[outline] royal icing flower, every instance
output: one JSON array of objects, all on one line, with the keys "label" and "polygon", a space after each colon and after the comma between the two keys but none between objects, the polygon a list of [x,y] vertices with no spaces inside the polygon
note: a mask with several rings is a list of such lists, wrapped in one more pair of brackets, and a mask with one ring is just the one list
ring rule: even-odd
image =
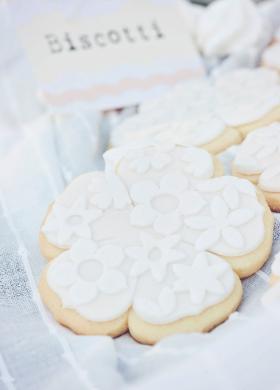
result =
[{"label": "royal icing flower", "polygon": [[110,207],[114,207],[118,209],[122,209],[130,203],[130,200],[127,191],[125,187],[118,176],[111,172],[106,172],[105,179],[102,175],[98,178],[94,178],[88,187],[90,194],[89,200],[91,204],[98,208],[102,210],[106,210]]},{"label": "royal icing flower", "polygon": [[43,232],[54,237],[55,243],[63,247],[72,245],[78,238],[91,239],[91,224],[101,215],[101,211],[95,208],[88,208],[87,205],[86,198],[82,196],[73,203],[71,207],[67,207],[61,204],[57,203],[53,206],[50,216],[47,219],[42,228]]},{"label": "royal icing flower", "polygon": [[[188,180],[185,175],[178,173],[164,175],[158,184],[151,180],[140,181],[130,187],[130,194],[135,206],[131,212],[130,219],[132,225],[142,227],[152,226],[154,230],[158,233],[165,235],[171,234],[177,231],[183,225],[183,215],[190,214],[201,209],[204,204],[202,197],[195,191],[188,191]],[[190,199],[194,202],[192,204],[188,203]]]},{"label": "royal icing flower", "polygon": [[153,237],[143,233],[141,236],[141,246],[134,246],[126,248],[126,254],[134,260],[135,260],[130,272],[132,276],[138,276],[147,271],[151,272],[156,281],[162,281],[166,273],[168,264],[181,260],[185,257],[185,254],[177,249],[176,246],[180,240],[180,235],[175,235],[159,239],[154,239]]},{"label": "royal icing flower", "polygon": [[70,250],[62,254],[57,262],[53,264],[49,271],[49,280],[55,287],[64,289],[63,293],[63,302],[65,306],[70,307],[81,305],[94,301],[98,296],[99,293],[112,294],[118,293],[127,288],[127,281],[125,275],[120,271],[119,267],[125,258],[123,251],[119,246],[110,244],[99,246],[92,240],[79,240],[74,244]]},{"label": "royal icing flower", "polygon": [[223,195],[215,195],[210,202],[209,215],[201,215],[185,218],[185,224],[189,227],[201,231],[202,231],[195,243],[196,249],[199,250],[205,250],[209,249],[220,239],[224,240],[229,246],[240,249],[244,248],[244,239],[239,229],[243,225],[250,221],[255,215],[255,210],[247,207],[239,207],[239,198],[234,196],[230,197],[226,191]]},{"label": "royal icing flower", "polygon": [[280,160],[279,156],[280,148],[280,123],[274,123],[269,126],[255,130],[255,131],[248,135],[239,148],[233,165],[242,173],[249,174],[255,174],[262,173],[267,168],[275,164],[279,165]]},{"label": "royal icing flower", "polygon": [[224,262],[219,262],[221,263],[211,265],[208,261],[205,253],[199,253],[191,265],[179,264],[173,264],[173,271],[178,279],[174,283],[174,292],[181,292],[185,291],[189,292],[191,301],[195,304],[200,304],[204,299],[207,292],[220,295],[224,293],[224,287],[222,283],[219,279],[229,268],[228,264]]},{"label": "royal icing flower", "polygon": [[215,255],[205,252],[193,252],[191,256],[172,265],[164,282],[155,284],[147,273],[140,275],[138,284],[133,301],[133,308],[141,315],[145,315],[146,319],[153,323],[165,323],[172,322],[183,314],[194,315],[200,312],[208,305],[212,305],[224,299],[233,288],[235,282],[235,278],[230,265]]},{"label": "royal icing flower", "polygon": [[182,151],[181,155],[181,159],[184,163],[184,169],[187,174],[189,174],[195,178],[205,179],[210,177],[213,173],[213,166],[210,162],[211,156],[208,154],[204,154],[204,150],[193,147],[189,147]]},{"label": "royal icing flower", "polygon": [[167,151],[163,150],[155,150],[153,154],[144,154],[143,156],[143,153],[137,154],[137,151],[134,151],[134,155],[129,159],[130,163],[129,164],[131,169],[140,174],[142,174],[146,172],[151,168],[156,170],[160,170],[167,166],[171,161],[171,157],[168,153],[167,154],[168,148]]}]

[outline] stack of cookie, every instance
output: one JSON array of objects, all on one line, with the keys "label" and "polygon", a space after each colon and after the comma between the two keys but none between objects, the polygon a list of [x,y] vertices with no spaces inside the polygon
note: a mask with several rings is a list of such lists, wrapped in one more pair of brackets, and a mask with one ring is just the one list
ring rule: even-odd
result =
[{"label": "stack of cookie", "polygon": [[[280,207],[280,171],[279,167],[280,129],[280,91],[279,76],[274,70],[261,68],[237,70],[210,81],[204,80],[188,82],[156,100],[142,104],[138,114],[119,125],[112,134],[111,143],[114,147],[105,153],[105,171],[89,173],[75,179],[49,209],[40,233],[41,252],[49,262],[41,278],[40,289],[43,300],[58,321],[79,334],[106,335],[117,336],[127,331],[141,343],[153,344],[165,336],[180,332],[205,332],[224,321],[238,306],[242,297],[242,286],[240,279],[252,275],[263,266],[271,251],[274,220],[270,209],[278,211]],[[230,146],[242,142],[232,167],[234,176],[223,176],[223,167],[215,155]]]},{"label": "stack of cookie", "polygon": [[262,191],[270,207],[273,211],[280,212],[280,122],[275,122],[268,126],[260,128],[249,134],[239,148],[233,163],[233,174],[239,177],[245,178],[257,185]]}]

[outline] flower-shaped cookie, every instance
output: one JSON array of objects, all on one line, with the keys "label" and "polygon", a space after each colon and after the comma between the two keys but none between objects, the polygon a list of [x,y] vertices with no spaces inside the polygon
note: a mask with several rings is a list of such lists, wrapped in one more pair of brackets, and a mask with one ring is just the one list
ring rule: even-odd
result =
[{"label": "flower-shaped cookie", "polygon": [[259,188],[263,191],[268,203],[272,210],[276,211],[280,211],[280,125],[278,122],[270,125],[270,126],[258,129],[248,135],[239,148],[235,159],[233,163],[233,174],[237,176],[246,178],[259,186]]},{"label": "flower-shaped cookie", "polygon": [[113,149],[105,154],[106,172],[95,172],[83,175],[72,182],[51,208],[41,229],[41,250],[50,261],[41,278],[40,291],[43,299],[59,322],[82,334],[107,334],[115,336],[128,330],[138,341],[152,344],[166,335],[178,332],[209,330],[227,318],[240,302],[242,291],[239,277],[248,276],[257,270],[265,261],[271,245],[273,224],[270,212],[261,196],[250,182],[232,177],[213,177],[221,173],[216,159],[203,150],[169,145],[164,147],[147,146],[129,149]]}]

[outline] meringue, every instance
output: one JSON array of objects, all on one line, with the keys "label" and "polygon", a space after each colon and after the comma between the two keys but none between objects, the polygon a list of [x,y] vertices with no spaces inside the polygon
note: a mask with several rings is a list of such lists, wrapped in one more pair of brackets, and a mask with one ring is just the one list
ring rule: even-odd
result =
[{"label": "meringue", "polygon": [[249,0],[217,0],[205,9],[198,21],[196,38],[199,47],[205,56],[211,57],[214,56],[223,56],[239,52],[257,45],[262,35],[264,24],[264,20],[253,1]]}]

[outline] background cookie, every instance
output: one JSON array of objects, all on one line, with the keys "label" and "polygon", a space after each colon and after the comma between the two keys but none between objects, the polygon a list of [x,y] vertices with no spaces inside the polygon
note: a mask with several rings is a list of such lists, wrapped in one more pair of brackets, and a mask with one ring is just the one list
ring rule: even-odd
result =
[{"label": "background cookie", "polygon": [[239,148],[233,163],[233,174],[239,177],[246,178],[258,186],[262,190],[271,209],[278,212],[280,208],[280,172],[279,167],[280,159],[279,155],[280,147],[280,123],[274,123],[267,127],[261,128],[248,135]]},{"label": "background cookie", "polygon": [[220,76],[215,80],[215,85],[217,92],[217,113],[225,122],[229,126],[233,127],[239,131],[243,137],[253,130],[270,124],[276,121],[280,120],[280,90],[279,77],[277,73],[268,69],[259,68],[257,69],[239,69]]},{"label": "background cookie", "polygon": [[176,122],[171,121],[166,123],[151,126],[145,124],[145,119],[143,119],[143,124],[137,125],[146,114],[143,114],[127,119],[124,124],[115,129],[112,138],[112,145],[131,144],[131,145],[140,143],[147,144],[151,143],[157,145],[174,143],[183,146],[198,146],[206,150],[211,153],[216,154],[224,150],[228,147],[234,144],[240,143],[242,139],[240,135],[235,129],[225,126],[223,122],[219,118],[214,115],[210,115],[201,113],[200,118],[196,117]]},{"label": "background cookie", "polygon": [[216,154],[228,147],[241,141],[239,133],[226,124],[215,112],[215,90],[211,82],[205,79],[188,82],[176,88],[159,98],[143,104],[139,107],[139,114],[127,119],[114,129],[111,136],[111,146],[117,146],[142,142],[154,142],[155,144],[165,142],[173,142],[179,145],[188,146],[199,146],[212,153]]},{"label": "background cookie", "polygon": [[268,69],[240,69],[217,76],[214,80],[199,80],[190,82],[176,88],[159,98],[141,105],[138,114],[125,120],[114,129],[111,135],[111,146],[117,146],[129,144],[150,143],[158,144],[171,142],[185,146],[191,145],[201,147],[214,154],[221,152],[231,145],[240,143],[247,134],[256,128],[267,125],[280,119],[280,90],[279,77],[277,73]]}]

